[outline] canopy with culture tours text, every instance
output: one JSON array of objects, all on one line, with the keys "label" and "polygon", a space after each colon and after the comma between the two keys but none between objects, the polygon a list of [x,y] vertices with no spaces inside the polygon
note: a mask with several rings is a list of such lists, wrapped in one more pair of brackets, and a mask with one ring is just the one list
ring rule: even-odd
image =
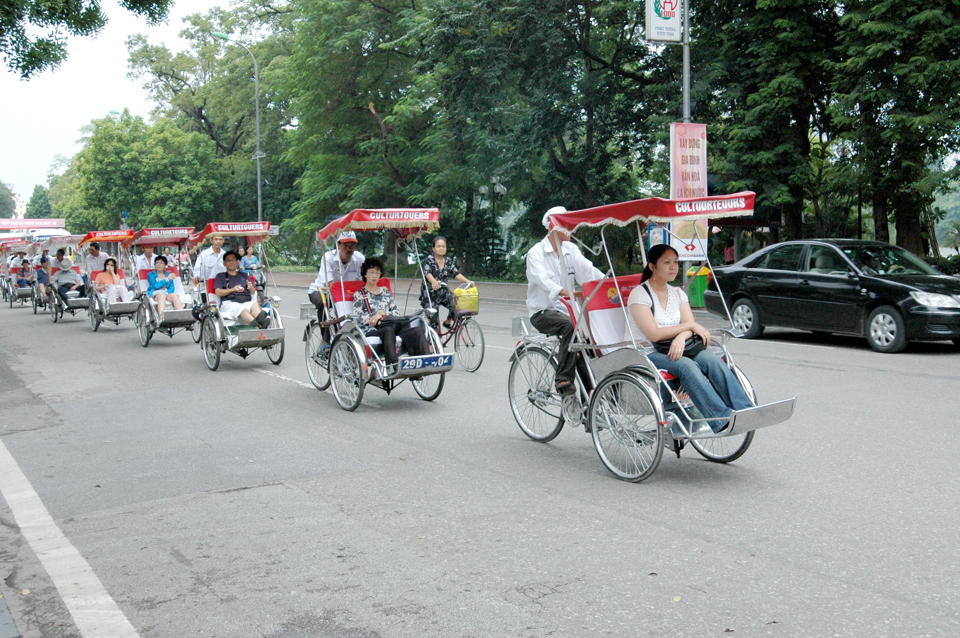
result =
[{"label": "canopy with culture tours text", "polygon": [[413,236],[418,237],[426,232],[431,232],[439,229],[439,209],[435,208],[416,209],[412,208],[396,208],[394,209],[357,209],[342,217],[330,223],[319,231],[317,237],[321,242],[331,238],[335,238],[340,232],[352,230],[365,230],[394,229],[403,237]]},{"label": "canopy with culture tours text", "polygon": [[93,242],[114,243],[120,243],[133,237],[135,231],[131,230],[109,230],[105,231],[92,231],[86,234],[79,242],[79,247]]},{"label": "canopy with culture tours text", "polygon": [[683,220],[704,219],[715,219],[727,217],[748,216],[753,214],[755,193],[747,191],[734,194],[701,198],[679,199],[670,200],[656,197],[607,205],[581,210],[551,215],[551,228],[560,228],[572,233],[581,228],[610,225],[625,226],[637,221],[666,223]]},{"label": "canopy with culture tours text", "polygon": [[216,222],[207,224],[199,233],[190,236],[188,245],[192,248],[202,243],[207,239],[213,237],[241,236],[246,237],[251,244],[265,239],[269,236],[270,221],[261,221],[259,222]]},{"label": "canopy with culture tours text", "polygon": [[124,242],[125,247],[133,245],[142,246],[146,245],[157,246],[179,245],[187,242],[195,230],[193,227],[173,227],[169,228],[145,228],[138,231],[128,240]]}]

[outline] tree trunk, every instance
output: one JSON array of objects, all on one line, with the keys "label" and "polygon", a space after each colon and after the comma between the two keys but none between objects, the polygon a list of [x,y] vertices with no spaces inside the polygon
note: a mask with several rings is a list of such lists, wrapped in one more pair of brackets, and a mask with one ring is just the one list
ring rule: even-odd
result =
[{"label": "tree trunk", "polygon": [[888,214],[887,213],[887,195],[885,190],[881,188],[875,182],[873,190],[873,213],[875,229],[875,237],[876,241],[889,242]]},{"label": "tree trunk", "polygon": [[918,202],[913,198],[906,197],[897,202],[894,214],[897,232],[897,244],[916,255],[921,256],[925,255],[922,239],[921,213]]}]

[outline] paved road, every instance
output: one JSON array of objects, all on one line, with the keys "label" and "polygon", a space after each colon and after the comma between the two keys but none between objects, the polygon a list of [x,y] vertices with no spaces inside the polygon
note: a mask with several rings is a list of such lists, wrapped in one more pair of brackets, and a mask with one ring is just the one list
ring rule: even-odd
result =
[{"label": "paved road", "polygon": [[[487,357],[477,374],[454,371],[436,403],[422,402],[406,384],[389,396],[370,387],[359,410],[349,414],[308,384],[300,343],[302,321],[288,318],[287,357],[275,368],[261,352],[245,360],[226,354],[220,370],[211,374],[188,336],[158,337],[144,350],[130,323],[92,333],[83,317],[55,324],[24,309],[0,308],[0,439],[17,465],[0,457],[0,564],[4,569],[0,590],[23,636],[265,637],[522,636],[960,636],[960,481],[951,444],[956,438],[960,354],[946,345],[921,344],[900,355],[878,355],[857,339],[816,340],[805,333],[771,330],[765,339],[733,345],[763,400],[798,395],[795,419],[760,433],[743,459],[724,467],[690,454],[667,456],[652,479],[638,485],[617,481],[601,466],[588,436],[571,427],[546,446],[527,440],[514,423],[505,398],[510,316],[523,313],[520,306],[485,304],[480,317],[487,335]],[[25,538],[42,528],[19,528],[7,503],[27,503],[33,491],[52,520],[42,533],[64,541],[42,557],[61,579],[55,582]],[[61,598],[80,588],[105,612],[73,618]],[[131,627],[82,633],[79,623],[118,617]],[[301,292],[284,291],[283,315],[296,316]]]}]

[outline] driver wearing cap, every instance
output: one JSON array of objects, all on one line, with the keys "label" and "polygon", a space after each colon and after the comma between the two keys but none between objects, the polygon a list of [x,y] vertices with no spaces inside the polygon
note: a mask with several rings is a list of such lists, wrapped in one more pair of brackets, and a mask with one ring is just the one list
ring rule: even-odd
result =
[{"label": "driver wearing cap", "polygon": [[[556,376],[556,389],[562,394],[574,393],[574,368],[577,357],[568,349],[574,333],[574,325],[566,308],[560,300],[560,296],[570,296],[571,292],[567,288],[569,278],[580,284],[589,281],[603,278],[603,273],[587,259],[576,245],[569,241],[570,234],[563,229],[552,225],[551,215],[567,212],[563,206],[550,208],[543,217],[543,225],[548,231],[547,236],[531,248],[526,257],[526,273],[528,281],[527,305],[531,323],[540,333],[560,336],[559,358]],[[558,255],[561,251],[566,268],[566,277]]]},{"label": "driver wearing cap", "polygon": [[[322,260],[316,280],[308,287],[308,298],[318,309],[318,316],[322,318],[320,308],[323,304],[321,288],[327,288],[330,282],[339,281],[361,281],[361,267],[366,257],[361,253],[356,251],[357,241],[356,234],[352,231],[344,231],[339,234],[336,248],[325,253]],[[323,339],[322,350],[329,349],[329,329],[324,328],[322,332]]]},{"label": "driver wearing cap", "polygon": [[65,256],[63,249],[57,250],[57,257],[53,264],[54,273],[51,279],[51,283],[56,289],[65,301],[68,297],[67,292],[80,290],[84,284],[81,278],[73,269],[73,264],[71,260]]}]

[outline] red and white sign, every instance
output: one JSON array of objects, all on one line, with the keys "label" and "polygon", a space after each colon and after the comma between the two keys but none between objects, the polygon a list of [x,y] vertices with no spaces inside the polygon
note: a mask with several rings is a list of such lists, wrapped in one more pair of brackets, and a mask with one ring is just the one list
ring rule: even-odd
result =
[{"label": "red and white sign", "polygon": [[646,19],[645,23],[646,39],[650,41],[671,42],[681,42],[683,33],[682,17],[683,3],[679,0],[646,0]]},{"label": "red and white sign", "polygon": [[[671,123],[670,174],[670,191],[672,199],[697,198],[706,198],[708,193],[707,178],[707,137],[705,124],[685,123]],[[706,219],[691,219],[671,224],[670,245],[678,251],[680,260],[702,260],[706,257],[708,238],[708,231]],[[696,202],[688,202],[689,212],[698,212]]]},{"label": "red and white sign", "polygon": [[42,219],[0,219],[0,230],[19,230],[40,229],[65,228],[65,219],[61,218],[46,218]]},{"label": "red and white sign", "polygon": [[318,238],[321,242],[347,230],[363,230],[394,229],[404,236],[421,234],[439,229],[439,208],[420,209],[398,208],[396,209],[356,209],[344,216],[330,223],[318,232]]}]

